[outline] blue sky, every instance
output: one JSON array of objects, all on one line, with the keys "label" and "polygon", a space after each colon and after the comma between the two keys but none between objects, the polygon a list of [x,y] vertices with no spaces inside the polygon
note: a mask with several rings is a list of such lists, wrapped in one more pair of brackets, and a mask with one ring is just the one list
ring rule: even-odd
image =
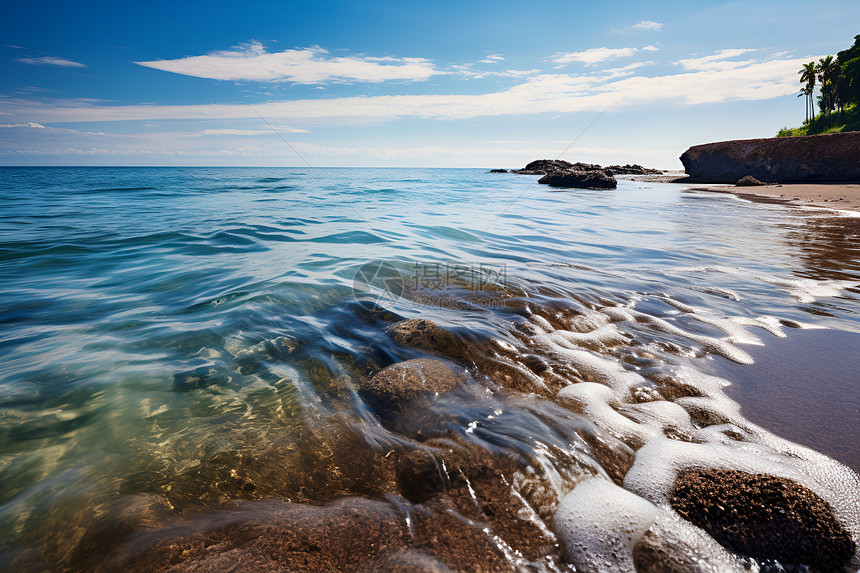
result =
[{"label": "blue sky", "polygon": [[678,155],[691,145],[716,140],[773,136],[780,127],[800,124],[805,113],[796,73],[802,63],[849,47],[860,30],[860,4],[856,0],[819,3],[783,1],[709,2],[494,2],[143,2],[27,2],[5,3],[0,21],[0,165],[184,165],[517,167],[536,157],[562,158],[604,164],[633,162],[664,168],[679,168]]}]

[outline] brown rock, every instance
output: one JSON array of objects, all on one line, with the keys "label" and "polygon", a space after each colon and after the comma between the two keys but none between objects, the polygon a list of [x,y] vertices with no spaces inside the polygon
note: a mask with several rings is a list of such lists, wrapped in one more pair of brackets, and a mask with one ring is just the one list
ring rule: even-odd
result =
[{"label": "brown rock", "polygon": [[750,186],[763,186],[767,184],[749,175],[747,175],[738,180],[735,185],[739,187]]},{"label": "brown rock", "polygon": [[426,553],[412,549],[402,549],[396,552],[388,554],[368,564],[361,569],[360,573],[453,573],[453,570],[444,563]]},{"label": "brown rock", "polygon": [[450,361],[426,358],[409,360],[391,365],[376,374],[368,380],[362,382],[361,392],[375,398],[396,405],[402,405],[420,397],[443,393],[451,390],[467,380],[466,370]]},{"label": "brown rock", "polygon": [[691,182],[733,183],[747,175],[766,182],[781,181],[860,181],[860,131],[809,136],[728,141],[692,146],[680,158]]},{"label": "brown rock", "polygon": [[789,479],[763,474],[753,474],[732,470],[690,470],[678,476],[671,499],[671,505],[680,515],[706,531],[720,543],[731,550],[758,559],[773,559],[785,564],[806,565],[822,571],[841,571],[855,553],[855,545],[850,535],[837,520],[830,506],[811,490]]},{"label": "brown rock", "polygon": [[279,572],[284,571],[351,571],[376,558],[405,547],[409,534],[403,517],[386,503],[352,497],[324,506],[302,505],[276,501],[239,504],[234,510],[225,510],[206,516],[175,529],[147,535],[130,544],[125,554],[103,569],[131,572],[192,571],[202,572],[241,571]]},{"label": "brown rock", "polygon": [[409,319],[391,326],[386,331],[394,341],[401,345],[429,352],[452,356],[458,356],[463,348],[458,336],[452,332],[440,327],[430,320],[422,319]]}]

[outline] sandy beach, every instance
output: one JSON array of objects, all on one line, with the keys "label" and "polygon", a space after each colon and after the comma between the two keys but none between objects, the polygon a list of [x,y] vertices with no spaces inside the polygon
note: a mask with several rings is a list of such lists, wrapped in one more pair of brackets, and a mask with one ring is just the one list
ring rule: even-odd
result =
[{"label": "sandy beach", "polygon": [[791,204],[817,206],[832,209],[860,211],[860,182],[852,183],[834,182],[836,183],[790,183],[751,187],[740,187],[730,184],[690,184],[689,190],[733,193],[739,196],[761,200],[773,199],[781,202],[784,201]]}]

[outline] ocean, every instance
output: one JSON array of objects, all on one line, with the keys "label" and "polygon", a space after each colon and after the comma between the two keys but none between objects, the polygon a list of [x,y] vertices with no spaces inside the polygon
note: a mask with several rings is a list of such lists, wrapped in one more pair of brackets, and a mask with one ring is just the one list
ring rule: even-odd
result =
[{"label": "ocean", "polygon": [[[665,511],[673,473],[696,465],[789,476],[826,499],[857,539],[860,450],[857,342],[860,338],[860,218],[685,189],[683,185],[622,180],[615,191],[559,190],[538,184],[535,176],[488,173],[483,169],[141,168],[0,168],[0,567],[18,570],[95,570],[111,562],[146,571],[167,540],[235,526],[238,514],[272,522],[335,523],[310,509],[397,516],[407,529],[397,555],[417,558],[534,570],[623,570],[631,558],[627,547],[602,553],[599,540],[578,545],[563,514],[566,496],[585,480],[600,480],[597,492],[623,490]],[[378,372],[403,360],[444,359],[458,378],[454,386],[395,401],[372,385]],[[699,541],[690,543],[715,564],[734,559]],[[352,547],[359,541],[339,529],[327,542]],[[185,548],[177,564],[214,558]],[[614,523],[595,519],[593,527],[610,535]],[[237,550],[227,533],[211,543]]]}]

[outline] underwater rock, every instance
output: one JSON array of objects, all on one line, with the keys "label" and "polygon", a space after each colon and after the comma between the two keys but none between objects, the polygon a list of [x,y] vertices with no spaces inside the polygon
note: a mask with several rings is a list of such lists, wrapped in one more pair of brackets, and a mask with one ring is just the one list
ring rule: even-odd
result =
[{"label": "underwater rock", "polygon": [[360,569],[360,573],[450,573],[454,571],[441,561],[424,552],[411,549],[403,549],[386,555],[369,563]]},{"label": "underwater rock", "polygon": [[449,391],[466,381],[467,377],[465,369],[449,361],[425,358],[409,360],[388,366],[361,384],[362,393],[379,400],[397,405],[402,405],[423,396],[436,395]]},{"label": "underwater rock", "polygon": [[791,480],[766,474],[753,474],[734,470],[701,469],[684,472],[676,480],[670,504],[681,516],[705,530],[725,547],[742,554],[759,559],[773,559],[785,564],[803,564],[824,571],[841,571],[854,554],[855,545],[850,535],[837,520],[830,505],[809,489]]},{"label": "underwater rock", "polygon": [[188,571],[207,572],[234,571],[276,572],[285,571],[352,571],[378,557],[405,547],[409,536],[404,518],[387,503],[358,498],[348,498],[323,506],[304,505],[275,501],[238,504],[234,510],[227,509],[203,517],[187,525],[143,537],[130,545],[132,554],[119,558],[103,570],[120,570],[130,572]]},{"label": "underwater rock", "polygon": [[451,356],[459,356],[462,352],[462,344],[458,336],[452,332],[440,327],[432,321],[424,319],[409,319],[391,326],[386,331],[397,344],[420,350]]}]

